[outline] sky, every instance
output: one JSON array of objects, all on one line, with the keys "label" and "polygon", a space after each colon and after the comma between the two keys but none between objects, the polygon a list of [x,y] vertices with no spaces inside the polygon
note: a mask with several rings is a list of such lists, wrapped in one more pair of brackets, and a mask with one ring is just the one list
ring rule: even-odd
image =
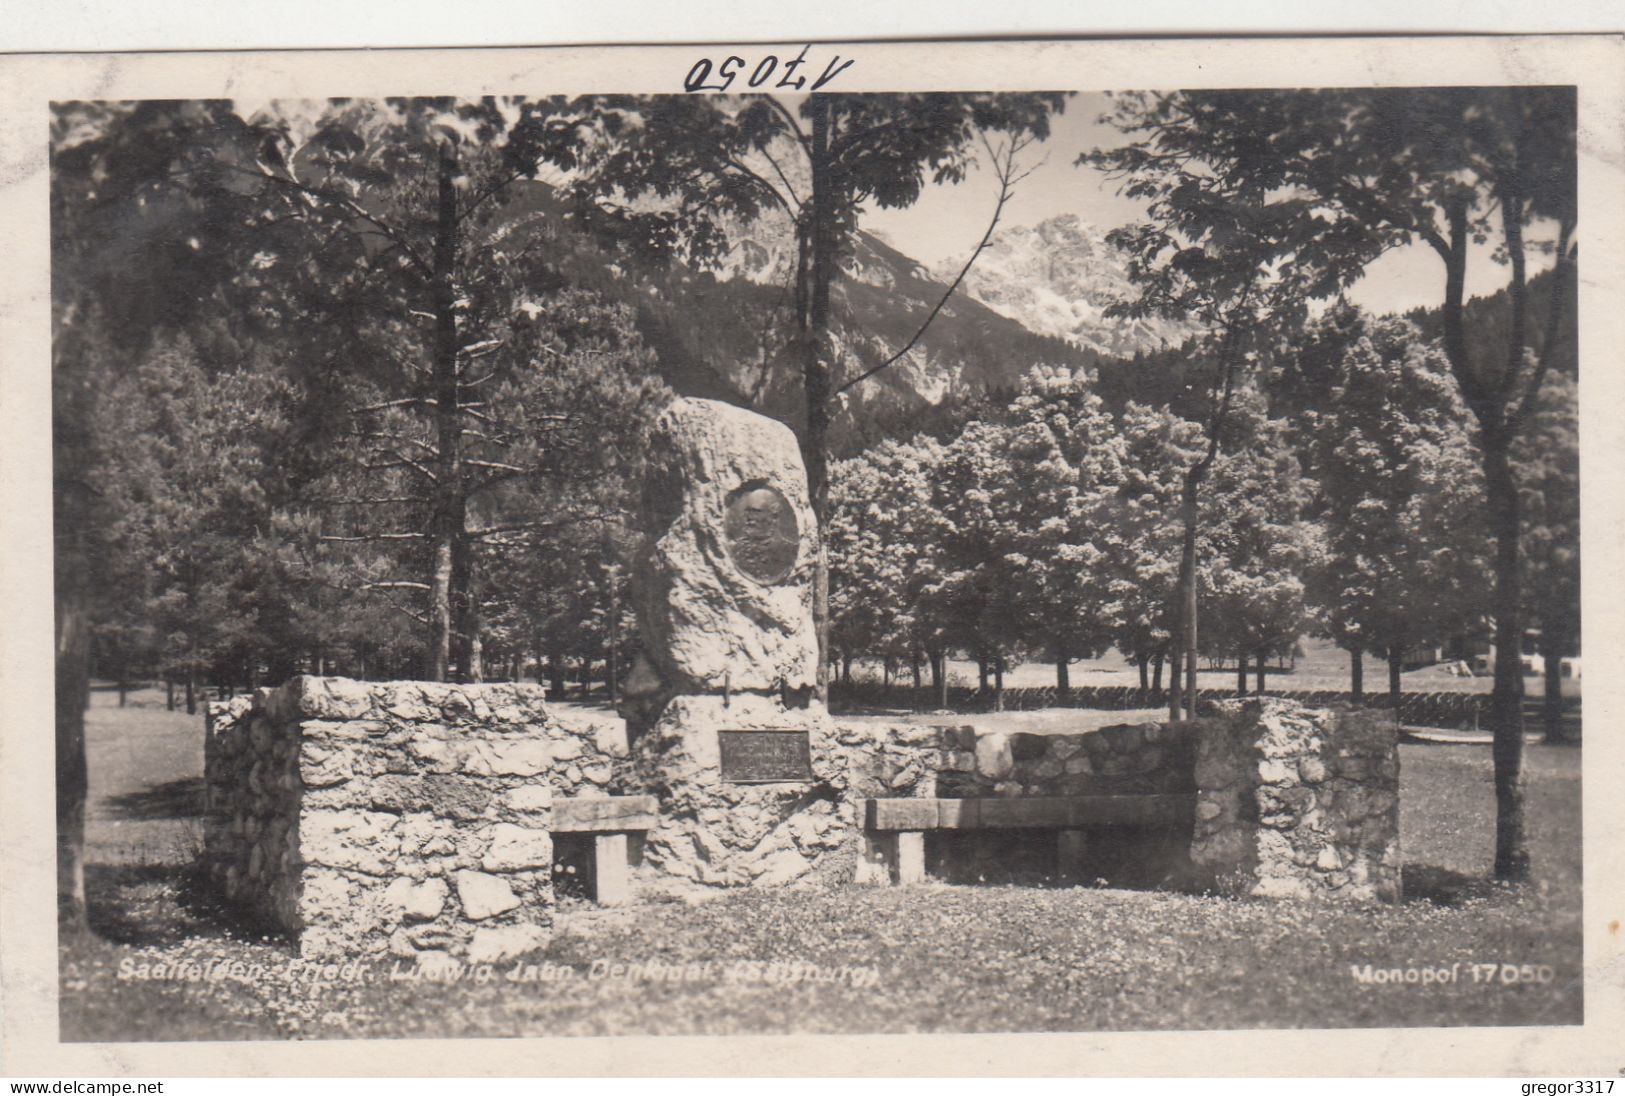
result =
[{"label": "sky", "polygon": [[[1103,93],[1080,93],[1068,101],[1064,114],[1053,122],[1049,140],[1026,151],[1024,161],[1033,168],[1004,209],[1001,225],[1031,225],[1068,213],[1108,230],[1138,218],[1143,206],[1116,193],[1117,183],[1092,167],[1075,165],[1080,154],[1093,148],[1123,143],[1124,136],[1098,120],[1110,101]],[[961,185],[929,185],[919,201],[905,210],[869,210],[862,221],[866,229],[879,229],[895,247],[930,267],[951,258],[963,262],[983,234],[999,193],[996,180],[987,170],[974,170]],[[1372,264],[1348,294],[1355,303],[1377,313],[1401,312],[1417,306],[1438,307],[1444,300],[1445,276],[1442,261],[1430,247],[1419,243],[1387,254]],[[1493,261],[1491,246],[1474,247],[1469,254],[1467,292],[1470,297],[1488,295],[1507,285],[1509,269]],[[1550,260],[1530,250],[1529,276],[1550,265]]]}]

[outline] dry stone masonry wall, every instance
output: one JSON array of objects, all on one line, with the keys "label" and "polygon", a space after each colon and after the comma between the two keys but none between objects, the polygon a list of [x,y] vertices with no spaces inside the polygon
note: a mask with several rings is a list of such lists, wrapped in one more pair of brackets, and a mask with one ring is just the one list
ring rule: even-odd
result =
[{"label": "dry stone masonry wall", "polygon": [[970,727],[943,730],[937,782],[941,795],[955,797],[1000,796],[1060,796],[1102,794],[1156,794],[1194,791],[1192,741],[1200,722],[1179,724],[1125,724],[1074,734],[992,733],[978,737]]},{"label": "dry stone masonry wall", "polygon": [[384,956],[494,961],[541,947],[548,941],[553,908],[551,814],[554,797],[606,795],[624,783],[627,748],[619,720],[567,724],[549,715],[540,686],[360,682],[300,676],[281,687],[209,706],[206,751],[206,863],[225,895],[298,939],[302,956]]},{"label": "dry stone masonry wall", "polygon": [[[634,784],[661,798],[660,825],[648,835],[643,856],[653,868],[680,879],[712,886],[777,885],[802,880],[845,882],[865,877],[861,809],[864,798],[938,795],[936,776],[941,764],[941,728],[833,723],[818,706],[788,709],[774,698],[742,694],[728,698],[682,696],[672,700],[657,723],[637,744]],[[811,780],[753,784],[723,780],[717,730],[737,731],[788,731],[807,734]]]},{"label": "dry stone masonry wall", "polygon": [[1195,781],[1199,791],[1191,856],[1208,880],[1220,891],[1253,896],[1345,900],[1398,900],[1402,868],[1398,834],[1398,758],[1396,730],[1380,713],[1307,708],[1292,701],[1265,699],[1223,701],[1195,739]]}]

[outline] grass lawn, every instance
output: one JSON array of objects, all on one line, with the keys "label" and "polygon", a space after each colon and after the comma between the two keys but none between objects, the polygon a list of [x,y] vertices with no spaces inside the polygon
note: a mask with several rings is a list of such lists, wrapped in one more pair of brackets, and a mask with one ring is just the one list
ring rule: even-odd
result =
[{"label": "grass lawn", "polygon": [[[93,936],[63,945],[61,1028],[65,1041],[683,1033],[997,1031],[1578,1023],[1581,1018],[1579,749],[1533,745],[1526,756],[1535,881],[1518,889],[1488,885],[1493,807],[1487,747],[1403,745],[1401,805],[1408,900],[1390,908],[1335,910],[1173,893],[1027,887],[792,888],[606,910],[566,903],[534,981],[508,982],[504,965],[483,981],[393,981],[391,962],[358,968],[352,980],[317,981],[296,965],[286,944],[228,928],[187,870],[196,845],[201,719],[148,708],[119,708],[99,694],[88,728],[93,802],[88,829]],[[205,982],[122,977],[158,963],[211,959],[263,967],[256,977]],[[1455,984],[1363,984],[1350,970],[1461,965]],[[605,965],[649,962],[686,968],[691,980],[603,976]],[[1550,982],[1502,985],[1501,963],[1550,967]],[[1495,981],[1473,984],[1474,964],[1497,964]],[[829,981],[786,980],[817,966]]]}]

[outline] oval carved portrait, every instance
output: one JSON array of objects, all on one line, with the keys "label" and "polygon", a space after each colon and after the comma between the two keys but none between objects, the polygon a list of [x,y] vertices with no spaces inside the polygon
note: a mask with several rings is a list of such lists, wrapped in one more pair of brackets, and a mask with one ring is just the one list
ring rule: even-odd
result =
[{"label": "oval carved portrait", "polygon": [[799,529],[794,511],[787,499],[776,488],[763,484],[743,486],[730,497],[726,510],[724,533],[730,555],[737,567],[750,577],[764,583],[775,583],[787,576],[799,555]]}]

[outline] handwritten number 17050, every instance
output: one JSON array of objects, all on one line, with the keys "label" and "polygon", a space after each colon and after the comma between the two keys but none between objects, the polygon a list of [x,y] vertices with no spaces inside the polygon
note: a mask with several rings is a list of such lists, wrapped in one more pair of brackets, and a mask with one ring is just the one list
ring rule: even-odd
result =
[{"label": "handwritten number 17050", "polygon": [[[779,56],[772,54],[764,55],[753,66],[743,57],[731,54],[714,66],[711,58],[703,57],[693,64],[683,82],[684,91],[691,93],[705,91],[725,92],[731,88],[737,78],[748,71],[744,78],[745,85],[753,89],[768,87],[778,90],[802,90],[808,86],[808,75],[798,72],[805,63],[810,46],[804,46],[797,56],[781,64]],[[852,58],[844,59],[837,53],[824,67],[821,74],[812,79],[810,91],[818,91],[855,62]]]}]

